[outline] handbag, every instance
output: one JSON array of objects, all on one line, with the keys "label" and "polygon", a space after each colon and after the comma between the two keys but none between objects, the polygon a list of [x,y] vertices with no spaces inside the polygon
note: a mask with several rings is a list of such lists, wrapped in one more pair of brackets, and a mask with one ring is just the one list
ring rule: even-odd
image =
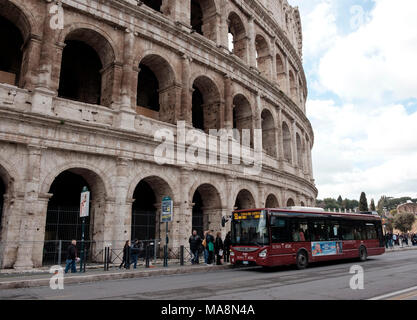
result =
[{"label": "handbag", "polygon": [[223,251],[221,248],[219,251],[219,256],[223,256]]}]

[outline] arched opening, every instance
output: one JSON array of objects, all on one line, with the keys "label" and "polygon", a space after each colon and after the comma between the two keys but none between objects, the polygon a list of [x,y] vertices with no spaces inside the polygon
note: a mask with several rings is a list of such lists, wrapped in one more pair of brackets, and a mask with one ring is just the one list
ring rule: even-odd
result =
[{"label": "arched opening", "polygon": [[297,154],[297,160],[299,168],[302,169],[304,168],[303,161],[303,147],[301,139],[298,133],[296,135]]},{"label": "arched opening", "polygon": [[290,87],[290,95],[292,99],[296,102],[297,102],[297,84],[295,76],[292,70],[291,69],[289,73]]},{"label": "arched opening", "polygon": [[18,86],[20,81],[22,61],[23,54],[22,50],[23,42],[24,41],[22,35],[20,31],[13,23],[6,19],[0,16],[0,43],[2,43],[2,48],[0,51],[0,83],[5,83]]},{"label": "arched opening", "polygon": [[240,18],[236,13],[232,12],[228,18],[229,23],[228,28],[229,28],[228,32],[229,36],[229,50],[238,57],[246,62],[247,48],[247,44],[246,33],[243,22]]},{"label": "arched opening", "polygon": [[165,59],[157,55],[151,54],[142,59],[139,66],[140,71],[138,75],[138,79],[136,109],[137,113],[154,119],[170,123],[175,123],[175,106],[176,100],[175,85],[175,77],[173,69]]},{"label": "arched opening", "polygon": [[243,189],[238,194],[234,206],[236,210],[254,209],[256,208],[256,204],[253,196],[249,190]]},{"label": "arched opening", "polygon": [[6,186],[2,178],[0,176],[0,241],[1,239],[1,234],[3,223],[3,219],[4,201],[4,197],[6,193]]},{"label": "arched opening", "polygon": [[161,12],[162,0],[143,0],[142,2],[147,6],[151,8],[156,11]]},{"label": "arched opening", "polygon": [[222,216],[221,209],[221,202],[219,193],[215,187],[209,184],[203,184],[197,188],[193,196],[192,225],[192,229],[197,231],[198,235],[203,236],[204,230],[214,230],[215,232],[220,231],[221,227],[221,220]]},{"label": "arched opening", "polygon": [[286,75],[284,63],[282,58],[281,55],[277,54],[276,57],[276,65],[277,71],[276,69],[277,74],[278,84],[281,89],[281,90],[285,90],[286,86]]},{"label": "arched opening", "polygon": [[211,40],[216,41],[216,9],[215,4],[213,0],[191,0],[191,21],[190,21],[192,29],[196,32]]},{"label": "arched opening", "polygon": [[264,77],[269,78],[271,66],[271,58],[270,54],[269,47],[264,37],[260,35],[257,35],[255,39],[256,57],[256,66],[260,72]]},{"label": "arched opening", "polygon": [[292,161],[292,157],[291,142],[292,144],[291,134],[288,125],[284,122],[283,121],[282,128],[283,145],[284,153],[284,159],[289,162],[291,163]]},{"label": "arched opening", "polygon": [[302,200],[300,204],[302,207],[305,207],[305,204]]},{"label": "arched opening", "polygon": [[276,157],[276,147],[277,143],[276,142],[275,129],[274,120],[272,115],[270,111],[266,109],[265,108],[262,112],[261,116],[262,122],[262,143],[264,152],[265,152],[272,157]]},{"label": "arched opening", "polygon": [[278,200],[276,196],[272,194],[270,194],[267,198],[265,203],[265,207],[268,208],[279,208],[279,204]]},{"label": "arched opening", "polygon": [[220,96],[218,88],[212,80],[204,76],[200,76],[194,81],[193,86],[194,91],[192,98],[192,120],[193,126],[197,129],[203,130],[203,131],[208,134],[210,129],[220,129]]},{"label": "arched opening", "polygon": [[[52,196],[49,201],[47,208],[43,254],[43,264],[56,263],[59,251],[58,248],[60,240],[62,244],[61,261],[65,261],[66,249],[72,240],[82,240],[82,220],[80,217],[80,198],[83,188],[87,187],[90,192],[89,217],[85,218],[84,233],[86,242],[87,259],[93,259],[93,250],[91,240],[98,240],[94,237],[104,231],[104,203],[106,196],[104,185],[98,175],[87,169],[71,169],[63,172],[56,177],[51,186],[49,192]],[[77,245],[79,249],[79,242]]]},{"label": "arched opening", "polygon": [[62,54],[62,58],[58,96],[64,98],[91,104],[98,104],[106,106],[110,106],[112,102],[113,82],[112,81],[114,70],[111,66],[115,59],[113,49],[107,40],[97,32],[87,29],[78,29],[69,33],[65,40],[65,47]]},{"label": "arched opening", "polygon": [[287,207],[294,207],[295,205],[295,203],[293,199],[291,198],[289,198],[287,202]]},{"label": "arched opening", "polygon": [[239,94],[234,97],[233,102],[233,129],[236,129],[240,136],[239,137],[235,134],[234,138],[243,144],[241,145],[246,145],[242,141],[243,136],[246,135],[250,138],[250,146],[252,149],[254,145],[253,130],[253,119],[252,110],[249,102],[243,95]]},{"label": "arched opening", "polygon": [[158,80],[155,75],[150,68],[143,64],[139,65],[140,72],[138,76],[137,106],[143,107],[156,112],[159,112],[160,108],[159,99],[159,84]]},{"label": "arched opening", "polygon": [[161,225],[160,220],[162,199],[167,196],[173,198],[173,194],[168,184],[163,179],[153,176],[144,179],[139,182],[135,189],[133,196],[134,201],[132,207],[131,234],[131,239],[148,240],[159,239],[161,236]]}]

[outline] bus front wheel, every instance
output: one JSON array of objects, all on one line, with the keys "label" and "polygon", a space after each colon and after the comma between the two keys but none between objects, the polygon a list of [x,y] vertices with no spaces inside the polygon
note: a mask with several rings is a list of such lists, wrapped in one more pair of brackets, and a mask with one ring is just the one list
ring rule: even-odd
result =
[{"label": "bus front wheel", "polygon": [[297,269],[301,270],[305,269],[308,265],[308,257],[306,252],[305,251],[302,251],[298,252],[296,260]]},{"label": "bus front wheel", "polygon": [[363,246],[362,245],[359,249],[359,257],[360,261],[366,261],[367,259],[367,251],[365,247]]}]

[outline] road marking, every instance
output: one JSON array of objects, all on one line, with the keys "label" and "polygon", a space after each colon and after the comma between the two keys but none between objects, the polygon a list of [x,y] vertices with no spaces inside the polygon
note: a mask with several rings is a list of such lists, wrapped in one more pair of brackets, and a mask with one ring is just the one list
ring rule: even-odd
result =
[{"label": "road marking", "polygon": [[397,296],[401,295],[405,293],[409,293],[411,291],[415,291],[417,290],[417,286],[413,287],[406,289],[390,293],[376,297],[367,300],[382,300],[396,296]]},{"label": "road marking", "polygon": [[417,295],[417,291],[412,291],[412,292],[400,295],[401,296],[397,296],[387,299],[390,300],[406,300],[407,298],[416,297]]}]

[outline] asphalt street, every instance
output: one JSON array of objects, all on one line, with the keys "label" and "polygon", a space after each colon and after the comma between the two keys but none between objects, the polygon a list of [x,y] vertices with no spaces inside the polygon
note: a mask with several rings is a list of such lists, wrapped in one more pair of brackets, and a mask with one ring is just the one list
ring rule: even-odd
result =
[{"label": "asphalt street", "polygon": [[[366,262],[350,261],[315,264],[304,270],[297,270],[293,267],[282,267],[266,270],[260,268],[223,270],[218,272],[199,273],[110,281],[106,281],[84,284],[77,284],[65,285],[63,290],[52,290],[48,287],[4,290],[0,291],[0,299],[49,299],[56,300],[113,299],[190,300],[194,299],[227,300],[350,300],[369,299],[373,298],[386,300],[417,300],[417,250],[404,251],[388,253],[381,256],[371,257]],[[364,271],[364,289],[352,290],[350,284],[352,276],[349,269],[355,265],[360,265]]]}]

